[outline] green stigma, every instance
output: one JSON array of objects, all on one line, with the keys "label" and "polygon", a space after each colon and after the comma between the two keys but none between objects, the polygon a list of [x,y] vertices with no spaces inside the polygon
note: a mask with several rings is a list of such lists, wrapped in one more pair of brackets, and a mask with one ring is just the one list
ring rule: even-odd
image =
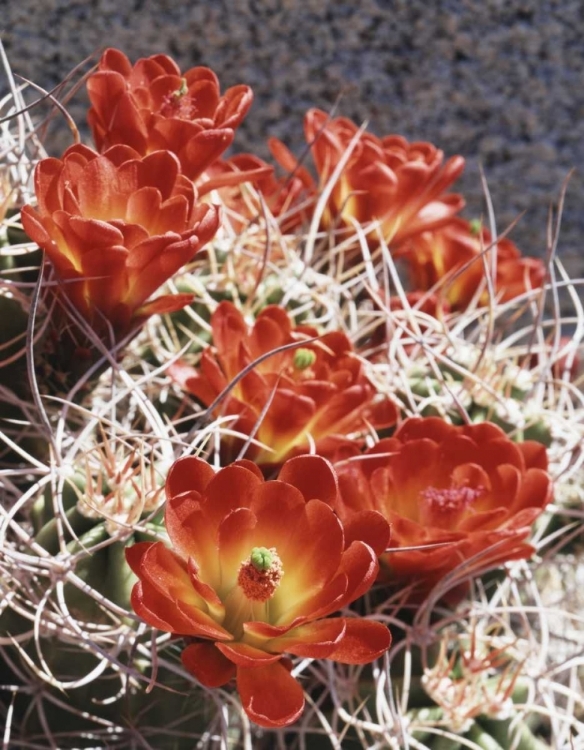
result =
[{"label": "green stigma", "polygon": [[470,234],[478,236],[481,232],[482,224],[481,220],[477,218],[470,220],[469,225]]},{"label": "green stigma", "polygon": [[300,348],[295,351],[293,361],[293,365],[295,369],[300,370],[304,370],[313,365],[316,359],[316,355],[314,351],[304,348]]},{"label": "green stigma", "polygon": [[180,98],[188,93],[188,89],[187,82],[185,78],[181,78],[181,83],[180,88],[173,92],[172,91],[172,96],[176,98]]},{"label": "green stigma", "polygon": [[274,561],[273,555],[271,551],[264,547],[256,547],[252,549],[250,556],[250,561],[255,568],[259,571],[264,571],[270,569]]}]

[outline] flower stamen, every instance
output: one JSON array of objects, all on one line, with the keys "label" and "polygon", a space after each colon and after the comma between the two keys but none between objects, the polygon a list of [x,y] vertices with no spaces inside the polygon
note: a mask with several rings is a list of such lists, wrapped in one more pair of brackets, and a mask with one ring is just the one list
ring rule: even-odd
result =
[{"label": "flower stamen", "polygon": [[275,548],[254,547],[248,559],[243,561],[239,570],[237,582],[247,599],[257,602],[264,602],[270,599],[277,589],[284,573],[281,560]]},{"label": "flower stamen", "polygon": [[485,492],[485,488],[481,486],[474,487],[464,486],[443,488],[428,487],[420,493],[423,500],[423,506],[435,525],[450,524],[453,518],[463,513]]}]

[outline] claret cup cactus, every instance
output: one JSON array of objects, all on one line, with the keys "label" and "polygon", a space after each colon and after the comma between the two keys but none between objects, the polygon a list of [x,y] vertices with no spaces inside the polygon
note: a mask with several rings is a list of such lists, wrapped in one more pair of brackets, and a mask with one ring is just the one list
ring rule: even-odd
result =
[{"label": "claret cup cactus", "polygon": [[[224,90],[215,72],[200,66],[186,70],[162,53],[131,62],[122,50],[107,49],[86,77],[90,137],[48,157],[35,134],[33,120],[46,106],[28,86],[13,90],[0,104],[0,642],[0,714],[5,748],[334,748],[525,750],[579,747],[584,737],[579,616],[583,510],[580,280],[569,280],[561,263],[527,257],[489,222],[463,217],[464,199],[457,184],[465,159],[442,146],[390,134],[379,136],[347,118],[312,109],[305,115],[306,154],[298,159],[280,140],[268,139],[273,165],[255,154],[226,154],[253,100],[246,82]],[[29,132],[24,151],[18,133]]]}]

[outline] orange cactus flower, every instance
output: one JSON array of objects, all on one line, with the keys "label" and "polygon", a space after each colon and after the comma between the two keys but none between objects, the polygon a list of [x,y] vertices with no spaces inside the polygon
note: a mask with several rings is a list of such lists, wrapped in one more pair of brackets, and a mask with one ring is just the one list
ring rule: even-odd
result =
[{"label": "orange cactus flower", "polygon": [[298,719],[304,708],[303,690],[290,673],[290,660],[284,654],[313,658],[326,658],[349,664],[368,663],[383,654],[392,642],[388,629],[381,623],[362,618],[329,616],[367,592],[378,572],[377,556],[389,542],[389,526],[379,514],[367,512],[344,527],[332,509],[337,493],[336,477],[329,462],[317,456],[301,456],[284,463],[278,481],[265,481],[256,465],[242,460],[216,472],[202,459],[191,457],[178,460],[171,469],[166,482],[166,527],[173,549],[160,542],[136,544],[126,550],[128,562],[139,579],[132,592],[132,607],[151,626],[185,637],[189,643],[182,653],[183,665],[207,687],[220,687],[235,677],[243,707],[253,721],[267,727],[283,727]]},{"label": "orange cactus flower", "polygon": [[177,158],[169,152],[161,151],[142,157],[128,147],[116,146],[100,155],[81,144],[68,148],[61,160],[52,158],[42,160],[35,170],[35,185],[38,207],[25,206],[21,212],[24,230],[46,253],[61,284],[59,289],[99,335],[112,331],[118,340],[150,315],[179,309],[190,301],[190,295],[167,295],[148,301],[153,292],[190,260],[201,247],[212,238],[218,227],[219,219],[217,207],[196,203],[196,192],[191,181],[181,174]]},{"label": "orange cactus flower", "polygon": [[[392,525],[392,547],[399,551],[388,552],[382,559],[383,576],[422,584],[424,590],[472,556],[483,553],[477,565],[488,567],[510,560],[528,558],[534,550],[525,540],[533,522],[551,499],[551,482],[547,469],[547,455],[544,447],[536,442],[513,443],[499,427],[490,423],[455,426],[437,417],[406,419],[392,438],[384,439],[364,454],[337,465],[341,500],[338,509],[342,519],[349,519],[352,513],[367,510],[379,510]],[[446,546],[400,552],[399,548],[439,543]]]},{"label": "orange cactus flower", "polygon": [[[464,201],[460,195],[445,192],[460,175],[464,167],[464,158],[456,156],[444,162],[444,153],[429,143],[423,142],[410,143],[401,136],[392,135],[381,138],[364,132],[360,136],[331,192],[323,219],[324,227],[353,227],[355,221],[365,225],[378,219],[383,237],[392,249],[399,247],[404,241],[422,231],[444,225],[463,207]],[[321,189],[327,184],[359,130],[356,124],[345,118],[331,118],[322,110],[312,109],[306,114],[304,125],[306,140],[310,145]],[[306,169],[295,163],[286,147],[274,138],[269,145],[279,163],[291,172],[294,167],[299,178],[309,188],[311,179]],[[378,245],[377,232],[373,231],[367,236],[372,245]]]},{"label": "orange cactus flower", "polygon": [[172,58],[160,54],[138,60],[133,66],[121,51],[110,48],[103,53],[96,72],[89,77],[87,83],[88,95],[92,106],[87,116],[97,148],[101,152],[116,144],[129,145],[142,155],[161,150],[171,150],[179,159],[183,173],[191,180],[196,180],[232,143],[235,130],[243,120],[253,101],[252,91],[248,86],[240,85],[230,88],[221,97],[219,82],[214,72],[204,67],[191,68],[183,74]]},{"label": "orange cactus flower", "polygon": [[[417,290],[424,291],[438,287],[437,291],[450,305],[453,310],[465,310],[482,287],[482,291],[478,294],[477,305],[488,305],[489,295],[485,282],[485,262],[490,265],[490,254],[483,260],[481,251],[493,245],[491,234],[485,227],[478,233],[473,231],[471,223],[457,217],[447,225],[433,231],[424,232],[411,239],[401,250],[409,266],[412,287]],[[510,239],[504,238],[496,242],[497,265],[494,286],[495,295],[502,302],[510,301],[529,290],[541,287],[545,281],[546,271],[543,263],[540,259],[522,257],[516,245]],[[440,286],[441,279],[445,282]]]},{"label": "orange cactus flower", "polygon": [[[264,308],[250,328],[233,303],[221,302],[211,319],[214,346],[204,349],[198,369],[179,361],[169,369],[170,375],[185,389],[197,397],[204,405],[209,406],[230,382],[258,358],[282,346],[298,342],[301,346],[267,357],[240,380],[217,410],[217,415],[236,415],[236,419],[230,427],[243,435],[251,435],[265,410],[255,437],[264,447],[251,444],[246,455],[262,466],[272,467],[297,454],[309,452],[311,445],[317,453],[326,457],[333,456],[345,446],[354,444],[351,433],[358,441],[368,425],[380,427],[393,425],[398,417],[395,405],[386,398],[377,398],[376,392],[365,376],[362,365],[346,335],[340,332],[328,332],[315,341],[302,345],[303,341],[318,336],[316,329],[306,326],[293,327],[285,309],[275,305]],[[241,449],[243,441],[226,435],[222,440],[225,460],[233,460]]]}]

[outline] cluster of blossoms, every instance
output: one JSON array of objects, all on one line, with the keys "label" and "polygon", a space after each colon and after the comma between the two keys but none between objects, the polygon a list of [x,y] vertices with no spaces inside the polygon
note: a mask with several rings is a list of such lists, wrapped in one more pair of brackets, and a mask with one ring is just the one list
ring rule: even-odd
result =
[{"label": "cluster of blossoms", "polygon": [[[175,390],[229,425],[218,452],[222,467],[216,471],[202,457],[184,456],[171,467],[166,480],[165,526],[171,548],[161,541],[137,543],[127,548],[127,560],[138,579],[132,594],[133,609],[147,624],[184,639],[183,664],[204,686],[219,687],[235,680],[244,710],[257,724],[279,728],[297,720],[304,707],[304,691],[292,675],[289,655],[358,665],[375,660],[391,646],[387,626],[346,609],[374,585],[409,587],[411,605],[466,561],[475,572],[532,555],[527,539],[532,524],[551,498],[546,450],[536,442],[513,443],[494,423],[456,426],[440,418],[406,417],[396,400],[375,386],[366,362],[345,332],[295,323],[284,305],[266,304],[252,320],[234,301],[221,301],[210,315],[211,342],[193,360],[176,358],[166,370]],[[285,234],[318,222],[318,231],[344,247],[343,262],[348,266],[362,262],[360,241],[351,240],[358,225],[371,257],[380,258],[386,250],[406,264],[414,294],[432,317],[488,303],[490,290],[500,299],[510,300],[542,284],[546,273],[540,261],[524,258],[509,240],[494,241],[486,230],[460,219],[463,197],[448,191],[465,166],[459,155],[448,160],[430,143],[410,143],[400,136],[375,137],[348,120],[312,110],[306,114],[305,129],[316,177],[276,139],[268,144],[285,176],[277,177],[271,166],[251,153],[222,159],[253,98],[248,86],[234,86],[222,95],[214,72],[200,67],[182,73],[171,59],[161,54],[131,64],[120,51],[109,49],[88,81],[89,121],[97,150],[74,144],[60,158],[41,160],[34,176],[38,207],[26,206],[21,213],[25,232],[44,250],[53,275],[46,301],[54,307],[53,327],[62,337],[66,317],[68,336],[57,341],[73,359],[86,352],[92,336],[106,346],[122,347],[151,315],[176,312],[193,301],[192,294],[154,294],[222,231],[221,211],[238,216],[238,230],[257,222],[264,207]],[[452,603],[465,592],[458,585],[446,599]]]}]

